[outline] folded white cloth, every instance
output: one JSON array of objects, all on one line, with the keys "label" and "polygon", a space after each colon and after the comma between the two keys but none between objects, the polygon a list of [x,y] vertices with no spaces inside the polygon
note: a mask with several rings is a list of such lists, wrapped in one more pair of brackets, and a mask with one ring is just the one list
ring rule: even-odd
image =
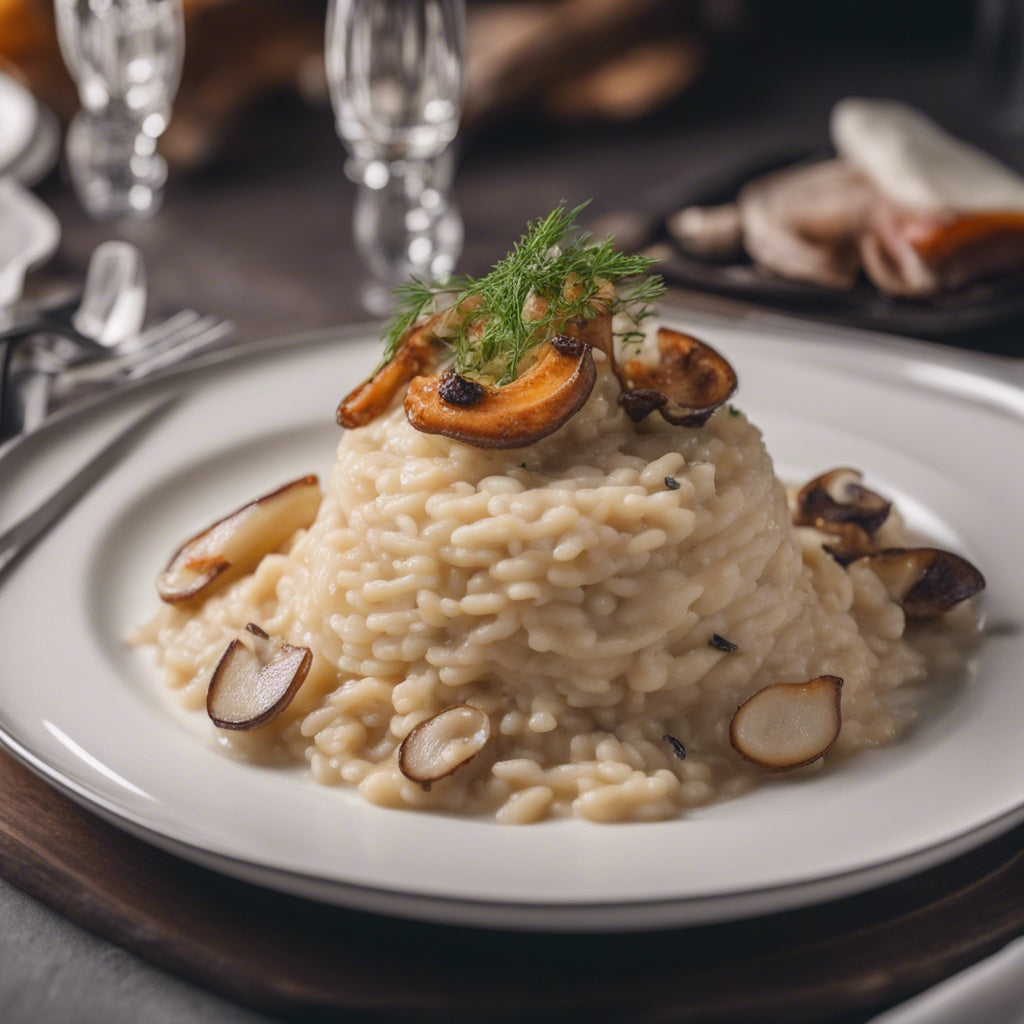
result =
[{"label": "folded white cloth", "polygon": [[59,222],[51,210],[35,196],[11,177],[0,177],[0,240],[0,310],[16,302],[21,295],[26,271],[50,256],[56,250],[61,234]]},{"label": "folded white cloth", "polygon": [[871,1024],[1024,1024],[1024,938],[1020,938],[987,959],[970,967],[917,996],[875,1018]]}]

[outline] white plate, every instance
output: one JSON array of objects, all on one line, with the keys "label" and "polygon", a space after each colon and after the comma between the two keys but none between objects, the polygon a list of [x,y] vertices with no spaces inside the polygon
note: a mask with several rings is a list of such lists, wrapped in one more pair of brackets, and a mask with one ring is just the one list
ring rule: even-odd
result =
[{"label": "white plate", "polygon": [[[224,757],[184,718],[171,712],[147,662],[121,642],[127,630],[154,610],[153,577],[176,539],[260,490],[307,471],[327,472],[337,437],[335,403],[375,362],[379,348],[367,337],[308,343],[214,369],[196,383],[144,443],[79,504],[0,589],[0,734],[11,750],[45,777],[118,824],[186,857],[272,887],[363,909],[484,926],[553,929],[614,929],[688,924],[746,916],[840,896],[907,875],[976,845],[1024,819],[1024,632],[1024,550],[1019,520],[1024,506],[1024,391],[1003,363],[910,343],[881,343],[836,330],[687,318],[683,323],[727,353],[741,377],[738,404],[762,427],[782,473],[806,477],[834,464],[866,468],[873,485],[899,499],[913,523],[976,562],[989,577],[984,609],[992,625],[966,682],[899,745],[865,754],[807,780],[776,780],[743,797],[665,823],[615,826],[563,821],[522,828],[368,806],[348,791],[312,785],[298,773],[257,767]],[[10,464],[0,483],[0,517],[12,514],[11,495],[37,491],[81,456],[90,431],[73,423],[33,458]],[[134,403],[122,402],[107,418],[127,418]]]},{"label": "white plate", "polygon": [[38,117],[38,105],[30,93],[17,81],[0,71],[0,176],[8,172],[11,166],[15,164],[29,148],[37,129]]}]

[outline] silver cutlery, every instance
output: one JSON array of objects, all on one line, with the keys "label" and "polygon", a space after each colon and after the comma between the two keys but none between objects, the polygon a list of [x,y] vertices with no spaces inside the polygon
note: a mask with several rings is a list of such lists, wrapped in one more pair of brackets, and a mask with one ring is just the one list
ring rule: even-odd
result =
[{"label": "silver cutlery", "polygon": [[46,391],[55,366],[66,365],[133,347],[145,315],[146,297],[145,274],[141,255],[137,248],[128,243],[114,241],[100,244],[91,255],[81,299],[42,310],[0,335],[0,341],[5,342],[0,387],[0,437],[15,434],[36,409],[45,402]]},{"label": "silver cutlery", "polygon": [[58,369],[53,373],[43,418],[70,405],[110,391],[130,381],[141,380],[162,369],[174,366],[208,350],[234,331],[234,323],[212,316],[201,316],[193,310],[184,310],[155,325],[139,336],[140,342],[136,347],[104,359],[93,360]]},{"label": "silver cutlery", "polygon": [[79,332],[111,350],[123,351],[136,347],[145,316],[147,296],[144,263],[140,252],[134,245],[121,241],[109,241],[99,245],[90,257],[81,303],[72,317],[72,323]]},{"label": "silver cutlery", "polygon": [[29,513],[0,535],[0,581],[8,573],[19,559],[56,524],[63,515],[80,500],[95,483],[126,454],[150,424],[176,401],[176,397],[161,402],[134,419],[80,468],[74,475]]},{"label": "silver cutlery", "polygon": [[10,352],[23,342],[38,336],[51,335],[59,351],[69,360],[101,355],[108,351],[132,347],[144,320],[146,304],[145,274],[141,255],[135,246],[123,242],[107,242],[98,246],[90,256],[85,285],[79,298],[32,310],[0,331],[0,340]]},{"label": "silver cutlery", "polygon": [[[174,366],[215,346],[235,329],[231,322],[184,309],[140,332],[135,323],[142,312],[138,284],[132,270],[127,281],[122,267],[122,285],[116,291],[128,299],[90,298],[98,293],[88,287],[79,309],[89,311],[80,323],[93,326],[106,342],[100,345],[84,335],[85,345],[65,337],[59,346],[50,337],[37,344],[30,338],[15,349],[9,349],[3,371],[4,399],[2,437],[10,438],[35,429],[56,411],[106,393],[130,381],[140,380],[160,370]],[[67,322],[77,319],[69,303]]]},{"label": "silver cutlery", "polygon": [[[64,419],[93,407],[115,394],[150,381],[170,376],[187,366],[192,360],[205,355],[216,356],[223,338],[234,330],[233,323],[210,316],[203,317],[186,309],[150,329],[157,338],[151,351],[145,348],[110,359],[78,364],[67,368],[53,367],[51,377],[45,380],[38,373],[33,381],[38,387],[31,395],[21,395],[17,386],[12,391],[18,412],[27,414],[16,423],[19,429],[0,434],[0,463],[22,437],[58,419]],[[244,346],[244,351],[259,351],[264,345],[257,342]],[[236,353],[236,347],[228,346],[229,355]],[[14,381],[18,386],[25,381]]]}]

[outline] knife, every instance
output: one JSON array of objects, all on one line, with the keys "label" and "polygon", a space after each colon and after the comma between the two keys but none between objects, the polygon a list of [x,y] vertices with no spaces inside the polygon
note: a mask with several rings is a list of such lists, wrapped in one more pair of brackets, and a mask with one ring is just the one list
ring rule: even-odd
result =
[{"label": "knife", "polygon": [[20,558],[39,540],[116,464],[126,455],[150,425],[178,400],[176,396],[159,403],[134,419],[103,447],[68,480],[48,497],[0,536],[0,583]]}]

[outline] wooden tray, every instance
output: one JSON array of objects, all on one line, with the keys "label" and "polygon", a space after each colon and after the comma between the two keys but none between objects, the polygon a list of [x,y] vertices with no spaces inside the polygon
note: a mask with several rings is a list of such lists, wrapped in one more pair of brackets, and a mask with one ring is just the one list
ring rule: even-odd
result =
[{"label": "wooden tray", "polygon": [[648,933],[570,936],[496,932],[401,921],[319,905],[258,888],[194,866],[119,831],[68,799],[5,754],[0,753],[0,874],[73,920],[171,972],[260,1010],[308,1020],[317,1018],[440,1022],[605,1020],[688,1024],[858,1021],[929,986],[997,949],[1024,930],[1024,827],[944,866],[881,890],[806,910],[737,923]]}]

